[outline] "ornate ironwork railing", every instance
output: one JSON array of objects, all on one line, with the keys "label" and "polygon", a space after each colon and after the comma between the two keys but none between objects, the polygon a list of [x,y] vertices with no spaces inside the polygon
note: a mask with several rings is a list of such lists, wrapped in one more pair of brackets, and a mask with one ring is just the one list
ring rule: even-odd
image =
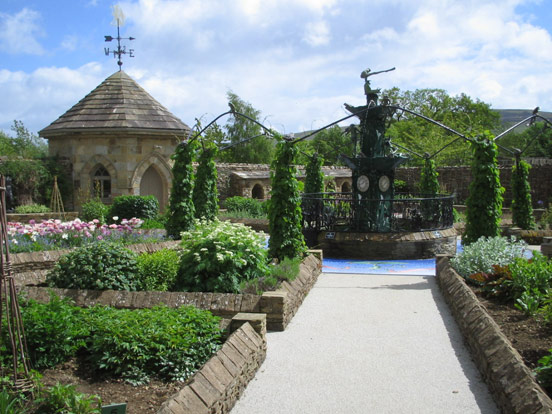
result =
[{"label": "ornate ironwork railing", "polygon": [[394,199],[354,199],[353,193],[320,193],[316,194],[303,194],[302,200],[303,222],[303,230],[318,231],[373,232],[381,233],[392,232],[414,232],[446,229],[453,226],[453,204],[454,196],[448,195],[428,195],[395,194]]}]

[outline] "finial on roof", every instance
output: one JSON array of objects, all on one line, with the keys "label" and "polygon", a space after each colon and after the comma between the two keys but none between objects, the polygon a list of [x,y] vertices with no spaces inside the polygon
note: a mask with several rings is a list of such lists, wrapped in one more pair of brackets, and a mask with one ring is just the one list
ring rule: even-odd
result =
[{"label": "finial on roof", "polygon": [[112,24],[117,26],[117,38],[108,35],[104,36],[106,42],[110,42],[115,39],[117,40],[117,49],[111,50],[108,48],[104,48],[104,52],[108,57],[111,52],[114,57],[119,57],[117,62],[120,72],[123,63],[121,59],[122,55],[129,54],[129,57],[134,57],[133,53],[135,49],[126,50],[126,46],[121,46],[121,40],[136,40],[132,37],[124,38],[120,36],[120,27],[124,25],[125,17],[120,6],[116,5],[112,7],[114,19]]}]

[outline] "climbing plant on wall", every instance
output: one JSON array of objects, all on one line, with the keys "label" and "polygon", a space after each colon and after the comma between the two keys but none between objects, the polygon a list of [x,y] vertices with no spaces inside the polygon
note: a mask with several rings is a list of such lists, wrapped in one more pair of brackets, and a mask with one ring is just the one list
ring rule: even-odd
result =
[{"label": "climbing plant on wall", "polygon": [[535,227],[535,222],[533,214],[531,192],[530,185],[528,180],[530,165],[522,160],[516,160],[516,164],[512,167],[512,188],[513,198],[511,206],[512,212],[512,220],[514,224],[523,229],[531,229]]},{"label": "climbing plant on wall", "polygon": [[172,170],[173,174],[172,188],[168,208],[168,219],[166,225],[167,235],[176,239],[180,239],[180,233],[184,231],[189,230],[193,223],[194,215],[194,206],[192,197],[193,193],[193,188],[194,176],[192,164],[194,153],[195,143],[191,143],[181,142],[176,148],[175,152],[172,156],[174,163]]},{"label": "climbing plant on wall", "polygon": [[218,211],[217,171],[214,159],[217,152],[217,148],[213,142],[204,142],[202,151],[199,157],[199,163],[197,169],[195,182],[193,192],[193,202],[195,209],[195,218],[204,218],[210,221],[217,217]]},{"label": "climbing plant on wall", "polygon": [[270,201],[268,207],[270,240],[269,241],[269,256],[281,260],[286,257],[291,258],[299,257],[307,251],[302,231],[301,198],[299,192],[299,186],[296,177],[297,170],[294,164],[294,158],[298,150],[291,142],[285,141],[279,136],[275,134],[278,142],[276,149],[276,155],[272,163],[271,182],[272,188]]},{"label": "climbing plant on wall", "polygon": [[466,201],[467,210],[465,231],[463,235],[463,244],[469,244],[476,241],[482,236],[491,237],[500,236],[499,226],[501,218],[504,188],[500,184],[499,172],[497,158],[497,146],[490,133],[486,131],[473,139],[470,143],[473,154],[471,170],[472,174],[472,181],[469,187],[469,195]]},{"label": "climbing plant on wall", "polygon": [[421,171],[420,182],[420,193],[430,195],[435,195],[439,193],[438,173],[436,170],[435,161],[429,158],[425,158],[423,167]]}]

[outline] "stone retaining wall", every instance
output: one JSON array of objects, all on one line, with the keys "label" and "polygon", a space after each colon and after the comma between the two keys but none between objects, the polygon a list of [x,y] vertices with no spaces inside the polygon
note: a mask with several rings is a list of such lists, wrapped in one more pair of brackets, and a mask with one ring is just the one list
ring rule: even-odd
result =
[{"label": "stone retaining wall", "polygon": [[187,385],[163,404],[156,414],[228,414],[249,382],[255,375],[265,358],[266,354],[266,338],[262,328],[264,319],[253,315],[253,322],[257,321],[259,329],[254,329],[248,319],[251,315],[239,314],[237,319],[244,324],[232,325],[238,327],[228,338],[219,351],[197,372],[193,376]]},{"label": "stone retaining wall", "polygon": [[[304,259],[300,267],[299,275],[291,282],[283,282],[281,288],[275,291],[266,292],[262,295],[195,292],[136,292],[107,290],[101,291],[36,287],[23,284],[24,280],[30,280],[34,277],[45,276],[45,271],[37,271],[24,273],[16,276],[16,286],[30,298],[42,302],[48,302],[50,298],[50,292],[54,292],[57,296],[71,298],[77,306],[88,307],[100,304],[117,308],[126,308],[130,309],[147,308],[163,304],[172,307],[191,305],[201,309],[210,310],[214,315],[229,318],[240,312],[253,313],[262,313],[267,315],[267,325],[269,330],[282,331],[292,319],[303,300],[317,280],[322,268],[322,259],[321,252],[315,251]],[[143,249],[148,250],[144,245]]]},{"label": "stone retaining wall", "polygon": [[532,413],[552,413],[552,401],[534,379],[530,370],[524,363],[521,357],[464,281],[450,266],[450,256],[437,255],[436,272],[438,283],[462,333],[474,359],[494,398],[503,413],[517,413],[521,414]]}]

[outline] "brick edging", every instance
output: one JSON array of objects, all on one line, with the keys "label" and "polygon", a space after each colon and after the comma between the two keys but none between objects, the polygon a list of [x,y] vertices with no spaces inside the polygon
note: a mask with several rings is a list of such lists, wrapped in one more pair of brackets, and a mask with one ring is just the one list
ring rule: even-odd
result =
[{"label": "brick edging", "polygon": [[266,356],[266,340],[265,336],[255,331],[247,321],[231,334],[218,352],[198,371],[192,377],[187,385],[165,402],[157,412],[157,414],[222,414],[229,413],[249,382],[255,375]]},{"label": "brick edging", "polygon": [[477,298],[461,277],[453,270],[450,264],[450,257],[445,255],[438,255],[436,262],[436,274],[438,283],[445,298],[471,352],[473,358],[487,384],[492,395],[503,413],[552,413],[552,401],[537,383],[528,367],[524,363],[521,357]]}]

